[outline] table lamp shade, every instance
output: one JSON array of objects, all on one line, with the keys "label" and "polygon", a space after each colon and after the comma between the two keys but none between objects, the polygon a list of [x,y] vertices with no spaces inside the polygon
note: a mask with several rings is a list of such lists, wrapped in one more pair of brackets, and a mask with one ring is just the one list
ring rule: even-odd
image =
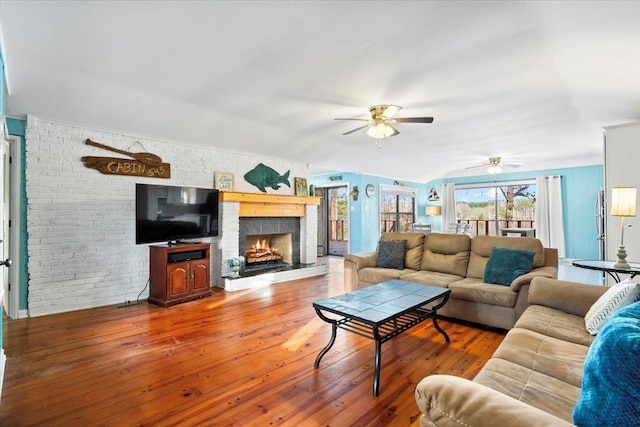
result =
[{"label": "table lamp shade", "polygon": [[438,205],[434,205],[430,206],[426,206],[425,209],[425,215],[429,216],[433,216],[440,215],[441,213],[441,207]]},{"label": "table lamp shade", "polygon": [[637,187],[612,187],[611,210],[611,216],[636,217],[636,209]]}]

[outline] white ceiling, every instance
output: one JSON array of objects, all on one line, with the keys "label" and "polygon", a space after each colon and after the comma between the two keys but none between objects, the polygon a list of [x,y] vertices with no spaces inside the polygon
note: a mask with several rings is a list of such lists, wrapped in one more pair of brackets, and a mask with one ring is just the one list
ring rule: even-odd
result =
[{"label": "white ceiling", "polygon": [[[310,163],[311,172],[352,171],[420,182],[440,177],[468,175],[464,168],[485,162],[491,155],[501,155],[506,162],[523,162],[521,170],[603,164],[602,126],[640,121],[640,1],[539,2],[335,1],[188,2],[152,1],[59,1],[37,2],[0,1],[0,8],[10,92],[6,102],[8,114],[25,114],[231,150]],[[434,124],[399,123],[400,135],[385,140],[381,149],[362,131],[346,136],[341,134],[361,124],[332,120],[337,117],[369,118],[368,107],[382,102],[404,106],[398,117],[434,116]]]}]

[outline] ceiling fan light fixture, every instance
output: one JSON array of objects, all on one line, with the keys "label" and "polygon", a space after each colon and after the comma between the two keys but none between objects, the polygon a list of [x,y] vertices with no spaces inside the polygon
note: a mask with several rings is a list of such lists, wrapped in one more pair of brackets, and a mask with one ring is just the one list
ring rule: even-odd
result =
[{"label": "ceiling fan light fixture", "polygon": [[364,121],[369,123],[364,125],[343,133],[343,135],[348,135],[363,129],[367,128],[366,133],[371,137],[376,139],[376,145],[380,148],[382,139],[394,136],[400,133],[392,124],[399,123],[433,123],[433,117],[413,117],[393,118],[394,115],[400,111],[403,107],[396,105],[381,104],[372,106],[369,110],[371,115],[371,119],[353,118],[337,118],[333,120],[343,120]]},{"label": "ceiling fan light fixture", "polygon": [[489,174],[496,174],[502,172],[502,168],[498,165],[492,165],[490,166],[489,166],[488,170],[487,170]]},{"label": "ceiling fan light fixture", "polygon": [[489,174],[496,174],[502,172],[501,161],[501,157],[495,156],[489,158],[489,166],[487,170]]},{"label": "ceiling fan light fixture", "polygon": [[392,136],[394,133],[394,129],[383,121],[379,121],[381,122],[376,123],[369,127],[367,131],[367,135],[376,139],[380,139]]}]

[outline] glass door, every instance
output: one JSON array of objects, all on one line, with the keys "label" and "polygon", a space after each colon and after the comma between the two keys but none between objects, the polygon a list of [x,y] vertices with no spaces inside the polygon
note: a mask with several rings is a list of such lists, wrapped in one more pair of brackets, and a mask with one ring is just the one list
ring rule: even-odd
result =
[{"label": "glass door", "polygon": [[348,211],[349,207],[348,198],[348,186],[331,187],[325,188],[327,196],[328,254],[341,256],[348,252],[349,244],[349,218]]}]

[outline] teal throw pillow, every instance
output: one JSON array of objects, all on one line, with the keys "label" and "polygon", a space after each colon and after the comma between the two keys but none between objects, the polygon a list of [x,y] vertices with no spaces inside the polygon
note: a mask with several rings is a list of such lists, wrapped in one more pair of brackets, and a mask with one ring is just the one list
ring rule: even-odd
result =
[{"label": "teal throw pillow", "polygon": [[390,241],[380,241],[378,247],[377,262],[376,266],[383,268],[404,269],[406,240],[394,240]]},{"label": "teal throw pillow", "polygon": [[516,250],[503,247],[494,247],[486,266],[483,275],[483,282],[508,286],[513,282],[516,278],[527,273],[532,269],[535,252],[527,250]]},{"label": "teal throw pillow", "polygon": [[580,396],[573,413],[573,423],[580,427],[603,426],[639,426],[640,416],[640,301],[617,311],[606,323],[595,338],[588,351],[585,362]]}]

